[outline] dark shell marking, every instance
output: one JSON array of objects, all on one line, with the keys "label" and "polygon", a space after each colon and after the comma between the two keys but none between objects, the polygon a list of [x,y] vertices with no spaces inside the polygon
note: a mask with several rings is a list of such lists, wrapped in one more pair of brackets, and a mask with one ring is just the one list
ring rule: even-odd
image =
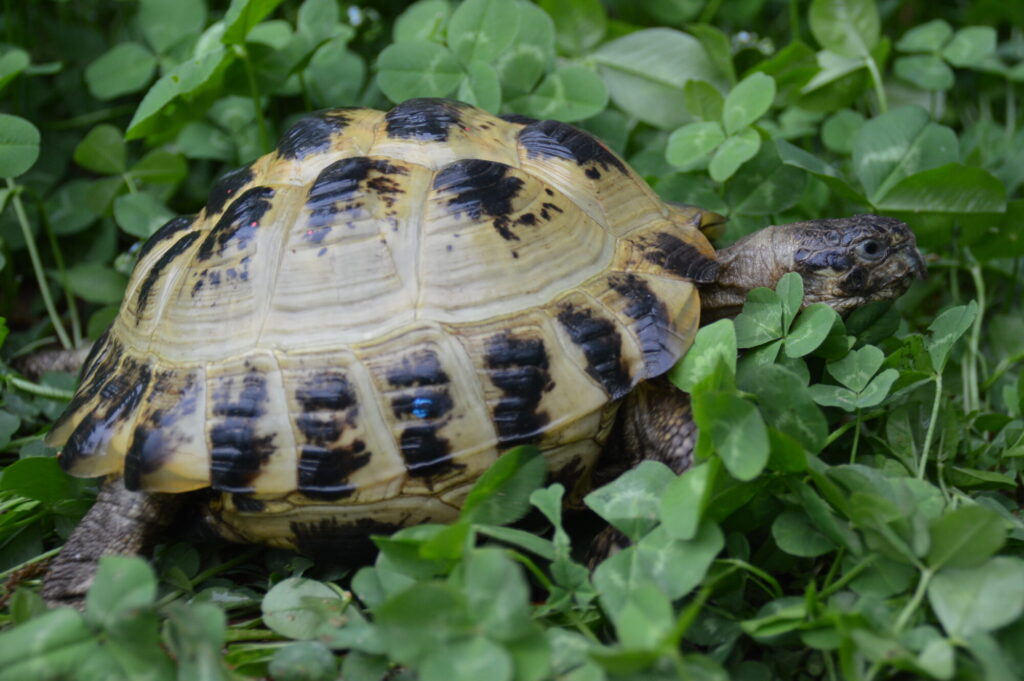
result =
[{"label": "dark shell marking", "polygon": [[175,426],[180,419],[195,413],[198,403],[199,386],[195,374],[187,375],[180,390],[174,384],[179,372],[167,371],[156,374],[150,397],[179,393],[177,401],[171,408],[153,410],[137,423],[130,446],[124,461],[124,485],[129,490],[140,490],[142,477],[158,471],[178,447],[191,441],[193,435],[176,430]]},{"label": "dark shell marking", "polygon": [[596,165],[607,171],[613,168],[624,174],[628,172],[623,162],[594,137],[573,126],[553,120],[545,120],[532,123],[523,128],[518,135],[519,142],[526,149],[529,156],[556,157],[575,162],[579,166],[593,164],[586,174],[594,179],[601,177]]},{"label": "dark shell marking", "polygon": [[568,303],[562,305],[557,318],[573,342],[582,350],[587,363],[586,372],[601,384],[612,400],[616,400],[624,396],[632,387],[631,377],[622,357],[622,339],[613,321],[597,316],[594,310]]},{"label": "dark shell marking", "polygon": [[161,256],[151,267],[142,283],[139,287],[136,299],[135,312],[137,325],[141,320],[143,313],[148,305],[151,291],[168,265],[187,251],[200,236],[200,232],[189,232],[183,236],[166,251]]},{"label": "dark shell marking", "polygon": [[[78,459],[100,453],[106,446],[117,427],[135,411],[151,380],[151,367],[126,356],[120,366],[111,366],[109,371],[100,372],[99,367],[94,378],[104,382],[98,390],[99,403],[76,427],[62,450],[61,466],[68,471]],[[94,395],[98,392],[90,387],[89,391]]]},{"label": "dark shell marking", "polygon": [[666,338],[673,332],[665,303],[654,293],[643,279],[633,274],[616,274],[608,277],[608,282],[612,289],[629,302],[623,312],[636,322],[632,328],[639,341],[645,358],[646,378],[657,376],[670,369],[675,359],[673,352],[665,345]]},{"label": "dark shell marking", "polygon": [[221,212],[227,202],[235,198],[240,190],[246,186],[254,177],[254,173],[250,164],[229,172],[222,176],[212,187],[205,210],[205,217],[209,218]]},{"label": "dark shell marking", "polygon": [[659,232],[652,235],[644,235],[638,242],[644,252],[645,259],[667,271],[696,283],[712,283],[717,280],[720,266],[716,261],[702,254],[698,249],[672,234]]},{"label": "dark shell marking", "polygon": [[442,367],[437,353],[428,349],[410,352],[403,356],[400,365],[393,367],[386,372],[386,378],[392,387],[399,389],[392,394],[391,403],[394,414],[406,422],[399,437],[399,447],[409,473],[412,477],[431,477],[449,472],[460,465],[453,463],[451,455],[451,445],[447,439],[439,436],[439,432],[448,422],[454,405],[448,391],[449,377]]},{"label": "dark shell marking", "polygon": [[332,136],[345,128],[351,119],[339,111],[328,114],[323,114],[305,117],[298,121],[284,133],[277,147],[277,153],[280,157],[291,160],[300,160],[312,153],[323,152],[329,148]]},{"label": "dark shell marking", "polygon": [[163,241],[171,238],[180,232],[189,229],[195,221],[196,215],[189,216],[179,216],[172,219],[166,223],[150,236],[139,251],[137,261],[142,261],[149,252],[158,244]]},{"label": "dark shell marking", "polygon": [[[519,240],[518,236],[512,232],[509,214],[513,212],[512,201],[526,183],[521,179],[507,174],[511,167],[501,163],[476,159],[467,159],[454,162],[441,169],[435,177],[433,187],[439,194],[452,194],[447,204],[451,212],[456,215],[464,213],[474,220],[479,220],[485,215],[493,219],[492,225],[505,240]],[[536,221],[532,213],[530,220]]]},{"label": "dark shell marking", "polygon": [[243,250],[254,236],[264,215],[271,209],[275,190],[269,187],[258,186],[248,190],[231,204],[205,238],[198,249],[197,256],[200,261],[208,260],[215,253],[220,256],[224,256],[227,248],[234,243],[239,250]]},{"label": "dark shell marking", "polygon": [[404,523],[384,523],[367,518],[360,519],[346,523],[341,523],[335,518],[325,518],[315,522],[304,522],[294,521],[290,523],[290,528],[295,538],[296,548],[301,552],[316,559],[349,565],[356,564],[369,560],[376,554],[376,548],[370,537],[375,534],[390,535],[402,527]]},{"label": "dark shell marking", "polygon": [[357,439],[348,446],[336,445],[346,427],[353,427],[358,417],[357,396],[348,379],[339,371],[325,371],[306,380],[296,391],[295,396],[303,411],[296,419],[297,426],[307,441],[300,449],[298,490],[313,499],[336,500],[351,494],[356,488],[346,480],[350,474],[368,464],[372,456],[362,441]]},{"label": "dark shell marking", "polygon": [[262,512],[265,508],[265,503],[258,499],[253,498],[251,495],[243,493],[231,494],[231,500],[236,510],[245,513],[257,513]]},{"label": "dark shell marking", "polygon": [[484,359],[490,381],[504,394],[493,407],[492,418],[497,430],[499,446],[505,448],[521,444],[534,443],[539,440],[550,419],[546,411],[538,409],[545,393],[554,388],[549,371],[548,353],[541,338],[518,338],[505,331],[492,337],[488,341]]},{"label": "dark shell marking", "polygon": [[365,157],[351,157],[336,162],[323,169],[311,186],[307,196],[306,207],[310,213],[304,238],[313,243],[320,243],[330,230],[337,214],[346,211],[355,211],[359,206],[353,201],[360,196],[360,186],[372,173],[378,174],[367,183],[367,188],[382,196],[389,197],[402,191],[398,184],[388,176],[409,174],[407,168],[392,164],[384,160]]},{"label": "dark shell marking", "polygon": [[500,119],[510,123],[525,125],[536,123],[538,119],[524,115],[511,113],[509,114],[503,114],[499,116]]},{"label": "dark shell marking", "polygon": [[462,105],[451,100],[435,98],[420,98],[408,100],[396,106],[385,115],[386,129],[388,137],[440,142],[447,141],[450,127],[462,125],[461,117]]},{"label": "dark shell marking", "polygon": [[273,435],[257,435],[256,423],[267,412],[268,394],[265,375],[254,369],[241,378],[242,386],[236,393],[234,384],[238,377],[232,376],[220,378],[218,386],[213,392],[213,416],[209,433],[211,487],[216,490],[232,492],[251,492],[253,480],[276,449]]}]

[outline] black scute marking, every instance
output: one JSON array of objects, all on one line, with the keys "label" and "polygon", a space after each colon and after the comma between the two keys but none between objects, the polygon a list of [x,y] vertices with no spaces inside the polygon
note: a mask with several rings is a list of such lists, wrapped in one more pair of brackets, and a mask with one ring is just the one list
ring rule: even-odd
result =
[{"label": "black scute marking", "polygon": [[310,497],[325,500],[336,500],[349,495],[354,491],[354,486],[346,481],[350,474],[368,464],[372,456],[362,441],[357,439],[347,446],[335,445],[345,428],[355,426],[358,416],[357,396],[349,381],[341,372],[326,371],[308,378],[296,391],[296,398],[303,411],[295,421],[307,441],[301,448],[298,470],[298,490]]},{"label": "black scute marking", "polygon": [[518,338],[505,331],[488,339],[484,360],[490,380],[503,394],[493,409],[493,418],[498,434],[499,446],[505,448],[517,445],[537,442],[550,421],[548,413],[538,409],[545,393],[555,386],[550,376],[548,356],[543,340],[536,338]]},{"label": "black scute marking", "polygon": [[672,331],[666,305],[660,300],[643,279],[633,274],[610,276],[608,280],[610,287],[629,302],[623,311],[636,322],[632,329],[639,339],[645,357],[646,379],[662,374],[670,369],[675,360],[675,356],[665,345],[665,341]]},{"label": "black scute marking", "polygon": [[668,271],[697,283],[712,283],[717,280],[720,265],[716,261],[704,255],[696,248],[673,234],[662,232],[646,236],[642,244],[646,260]]},{"label": "black scute marking", "polygon": [[319,561],[341,563],[347,565],[359,564],[371,560],[376,554],[376,548],[369,536],[376,534],[391,534],[401,527],[401,524],[384,523],[367,518],[363,518],[345,523],[340,522],[335,518],[325,518],[315,522],[304,522],[294,521],[290,523],[290,528],[295,537],[296,545],[299,551]]},{"label": "black scute marking", "polygon": [[442,367],[437,353],[429,348],[410,352],[405,354],[398,365],[390,368],[385,372],[388,382],[399,388],[418,386],[447,384],[450,379]]},{"label": "black scute marking", "polygon": [[360,186],[373,172],[381,175],[372,179],[373,185],[370,189],[383,196],[401,192],[398,186],[389,176],[408,174],[407,168],[389,163],[385,160],[366,157],[350,157],[338,161],[329,165],[323,169],[311,186],[307,196],[306,207],[310,212],[307,232],[305,238],[318,244],[330,229],[335,215],[343,211],[352,210],[358,207],[352,202],[361,195]]},{"label": "black scute marking", "polygon": [[198,249],[197,256],[200,261],[208,260],[215,252],[222,257],[230,245],[234,244],[242,251],[254,237],[263,217],[272,206],[270,199],[274,196],[275,190],[269,187],[258,186],[248,190],[231,204],[205,238]]},{"label": "black scute marking", "polygon": [[277,152],[280,157],[292,160],[301,160],[310,154],[327,150],[330,145],[331,137],[345,128],[351,119],[342,113],[335,113],[314,115],[302,118],[284,133],[277,147]]},{"label": "black scute marking", "polygon": [[102,387],[104,383],[115,371],[119,363],[123,350],[121,345],[111,335],[111,329],[109,328],[96,340],[85,361],[79,374],[80,384],[72,399],[53,427],[58,429],[84,405],[90,401]]},{"label": "black scute marking", "polygon": [[618,330],[612,321],[596,316],[593,310],[571,304],[565,304],[557,315],[557,319],[565,329],[574,343],[582,349],[587,363],[586,372],[601,383],[611,399],[620,399],[633,387],[631,379],[622,357],[622,340]]},{"label": "black scute marking", "polygon": [[242,390],[236,395],[232,395],[232,386],[237,377],[228,377],[221,379],[220,385],[213,395],[213,408],[214,422],[209,432],[211,480],[211,487],[216,490],[232,492],[252,492],[252,482],[276,448],[273,435],[256,435],[256,424],[259,418],[265,414],[268,394],[265,376],[253,370],[242,378]]},{"label": "black scute marking", "polygon": [[556,157],[572,161],[581,166],[591,163],[599,164],[603,170],[614,168],[624,174],[628,172],[624,163],[593,136],[573,126],[553,120],[545,120],[529,124],[519,132],[518,139],[530,156]]},{"label": "black scute marking", "polygon": [[196,215],[189,216],[179,216],[172,219],[159,228],[156,232],[154,232],[139,250],[138,261],[140,261],[158,244],[163,241],[171,238],[180,232],[189,229],[195,221]]},{"label": "black scute marking", "polygon": [[94,397],[98,392],[100,401],[96,409],[82,420],[70,436],[61,453],[61,465],[66,470],[70,469],[78,459],[103,453],[116,427],[134,413],[147,389],[151,378],[151,367],[130,358],[125,358],[122,364],[113,373],[96,374],[97,386],[88,388]]},{"label": "black scute marking", "polygon": [[511,113],[509,114],[503,114],[499,116],[500,119],[510,123],[527,125],[535,123],[539,120],[525,115]]},{"label": "black scute marking", "polygon": [[485,215],[493,219],[493,226],[505,240],[520,240],[511,229],[511,220],[509,216],[513,211],[512,202],[524,185],[524,180],[507,174],[511,167],[501,163],[476,159],[466,159],[451,163],[440,170],[434,180],[433,189],[441,194],[452,194],[447,204],[454,215],[464,213],[478,221]]},{"label": "black scute marking", "polygon": [[235,198],[240,190],[252,180],[254,176],[251,164],[229,172],[224,175],[215,183],[210,192],[205,210],[206,217],[211,217],[221,212],[227,202]]},{"label": "black scute marking", "polygon": [[136,325],[140,322],[143,314],[148,304],[152,289],[167,266],[186,251],[200,236],[200,232],[189,232],[172,245],[153,265],[147,273],[145,278],[139,287],[135,305]]},{"label": "black scute marking", "polygon": [[450,100],[435,98],[419,98],[405,101],[388,112],[385,117],[388,137],[440,142],[447,141],[450,127],[462,125],[461,116],[462,104]]},{"label": "black scute marking", "polygon": [[[170,408],[153,410],[136,427],[124,463],[124,485],[129,490],[140,490],[142,477],[158,471],[178,447],[189,442],[196,435],[178,430],[176,426],[180,419],[194,413],[198,402],[198,386],[193,375],[189,375],[182,386],[176,404]],[[176,389],[173,382],[176,372],[169,371],[156,374],[149,400],[159,395],[165,395]]]}]

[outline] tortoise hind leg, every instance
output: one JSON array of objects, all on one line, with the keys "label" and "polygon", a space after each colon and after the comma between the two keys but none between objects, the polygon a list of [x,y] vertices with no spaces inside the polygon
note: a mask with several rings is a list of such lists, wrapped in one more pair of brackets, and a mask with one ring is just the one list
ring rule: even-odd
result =
[{"label": "tortoise hind leg", "polygon": [[49,568],[43,580],[42,595],[50,606],[70,605],[79,609],[83,606],[86,593],[92,584],[100,557],[104,555],[132,555],[140,553],[148,547],[159,532],[171,524],[180,501],[180,495],[152,494],[126,490],[120,477],[111,477],[102,484],[95,504],[81,521]]},{"label": "tortoise hind leg", "polygon": [[[609,441],[594,473],[594,487],[606,484],[646,460],[660,461],[679,475],[692,466],[698,428],[693,419],[689,395],[673,385],[663,376],[640,384],[625,398]],[[613,527],[607,526],[595,536],[585,555],[585,562],[592,569],[605,559],[630,544],[628,538]]]}]

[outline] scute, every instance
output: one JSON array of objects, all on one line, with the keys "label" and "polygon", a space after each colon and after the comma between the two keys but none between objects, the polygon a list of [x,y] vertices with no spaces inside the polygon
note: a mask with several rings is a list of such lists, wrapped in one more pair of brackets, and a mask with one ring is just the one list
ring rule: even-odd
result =
[{"label": "scute", "polygon": [[[410,100],[387,112],[359,109],[329,110],[301,120],[285,133],[277,150],[219,179],[199,216],[174,219],[154,235],[142,250],[119,315],[86,364],[80,389],[47,441],[65,445],[61,463],[78,476],[123,473],[130,488],[176,492],[208,486],[226,494],[212,510],[225,533],[294,546],[297,522],[306,541],[366,522],[394,523],[452,516],[472,483],[503,451],[518,444],[535,444],[547,452],[554,471],[570,468],[584,478],[609,429],[615,402],[640,381],[664,373],[685,352],[695,331],[699,307],[694,285],[717,274],[713,251],[700,231],[701,211],[668,207],[602,142],[568,124],[492,114],[448,100]],[[281,516],[261,530],[252,517]]]}]

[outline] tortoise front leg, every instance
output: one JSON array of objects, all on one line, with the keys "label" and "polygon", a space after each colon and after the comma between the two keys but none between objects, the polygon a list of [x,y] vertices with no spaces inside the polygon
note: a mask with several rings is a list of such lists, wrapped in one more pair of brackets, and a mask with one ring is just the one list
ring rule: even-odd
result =
[{"label": "tortoise front leg", "polygon": [[[691,467],[698,429],[693,419],[689,395],[672,385],[666,377],[662,376],[640,384],[625,398],[609,441],[594,473],[594,487],[606,484],[646,460],[660,461],[679,474]],[[597,534],[586,554],[586,564],[592,568],[617,551],[629,545],[629,541],[621,532],[609,526]]]},{"label": "tortoise front leg", "polygon": [[80,609],[84,606],[85,595],[92,583],[100,557],[104,555],[137,555],[149,546],[159,532],[171,524],[182,495],[144,493],[126,490],[120,477],[113,477],[103,482],[95,504],[72,533],[67,542],[54,560],[43,580],[42,595],[51,607],[67,605]]}]

